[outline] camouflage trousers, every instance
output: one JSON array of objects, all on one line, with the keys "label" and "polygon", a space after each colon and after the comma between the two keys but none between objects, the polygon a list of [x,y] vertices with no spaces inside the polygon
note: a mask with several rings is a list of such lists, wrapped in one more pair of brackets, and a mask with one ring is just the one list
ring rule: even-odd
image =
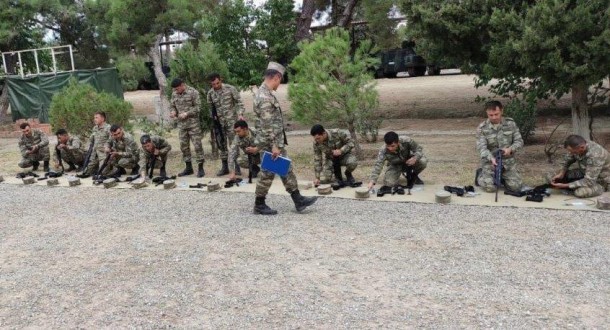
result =
[{"label": "camouflage trousers", "polygon": [[132,157],[127,157],[115,158],[110,160],[111,164],[108,165],[113,169],[110,170],[113,170],[117,168],[115,167],[120,167],[124,169],[130,169],[135,168],[138,164],[139,159],[134,156],[130,156]]},{"label": "camouflage trousers", "polygon": [[183,155],[183,162],[192,162],[191,156],[190,143],[192,141],[195,151],[196,162],[200,163],[204,162],[204,154],[202,142],[202,138],[203,138],[201,129],[198,125],[190,128],[180,128],[179,131],[180,148]]},{"label": "camouflage trousers", "polygon": [[[326,159],[324,162],[322,171],[320,177],[320,182],[325,184],[333,182],[337,178],[334,178],[334,172],[333,161],[330,159]],[[354,171],[358,165],[357,158],[353,154],[349,153],[344,155],[338,159],[341,167],[345,167],[345,172],[350,173]]]},{"label": "camouflage trousers", "polygon": [[223,133],[225,140],[225,144],[227,148],[223,150],[219,150],[221,160],[227,160],[228,158],[228,152],[229,148],[232,144],[234,138],[234,134],[233,125],[235,121],[231,122],[226,120],[221,120],[221,122]]},{"label": "camouflage trousers", "polygon": [[[585,186],[577,187],[574,191],[574,196],[581,198],[586,198],[595,197],[603,194],[606,189],[605,186],[608,187],[610,184],[605,182],[601,178],[591,186]],[[565,177],[570,178],[579,178],[570,182],[579,180],[585,176],[585,170],[578,168],[577,169],[567,170]]]},{"label": "camouflage trousers", "polygon": [[[236,159],[236,164],[238,164],[241,168],[245,168],[246,169],[249,167],[247,155],[243,154],[240,154]],[[252,159],[253,165],[259,165],[261,161],[260,154],[252,155]]]},{"label": "camouflage trousers", "polygon": [[[255,193],[256,197],[265,197],[268,193],[276,174],[265,170],[261,170],[257,183]],[[287,192],[291,193],[298,190],[298,186],[297,179],[294,173],[291,165],[288,172],[286,176],[281,177],[282,182]],[[285,157],[286,155],[286,151],[282,149],[281,155]]]},{"label": "camouflage trousers", "polygon": [[[392,187],[399,185],[399,180],[401,175],[406,172],[406,167],[405,163],[400,165],[389,165],[385,173],[384,178],[384,185]],[[419,175],[427,166],[427,162],[428,162],[426,157],[421,157],[413,166],[415,175]]]},{"label": "camouflage trousers", "polygon": [[[515,158],[509,158],[503,160],[502,180],[505,187],[513,191],[520,191],[523,185],[523,181],[518,169]],[[496,187],[494,184],[494,169],[490,161],[485,161],[481,163],[482,171],[480,177],[479,175],[478,183],[484,191],[492,193],[496,191]]]},{"label": "camouflage trousers", "polygon": [[78,167],[80,167],[83,165],[85,156],[84,152],[81,150],[75,150],[70,152],[62,150],[61,153],[61,158],[64,165],[64,167],[67,163],[71,163]]},{"label": "camouflage trousers", "polygon": [[[97,174],[97,173],[99,169],[106,157],[106,152],[105,154],[104,148],[99,149],[93,150],[90,156],[88,165],[86,171],[87,174],[93,175]],[[107,172],[107,170],[104,171]]]},{"label": "camouflage trousers", "polygon": [[33,153],[24,156],[23,155],[21,161],[17,164],[21,168],[25,168],[32,167],[34,162],[47,161],[51,160],[50,159],[50,154],[48,146],[40,149]]}]

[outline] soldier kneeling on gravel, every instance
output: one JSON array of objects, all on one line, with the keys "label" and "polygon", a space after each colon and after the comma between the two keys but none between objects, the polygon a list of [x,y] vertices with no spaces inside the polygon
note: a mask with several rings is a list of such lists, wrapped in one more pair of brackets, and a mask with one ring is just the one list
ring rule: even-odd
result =
[{"label": "soldier kneeling on gravel", "polygon": [[80,168],[84,164],[85,151],[80,140],[77,136],[72,136],[64,129],[60,129],[55,132],[57,139],[57,145],[55,149],[54,160],[54,165],[58,170],[60,166],[59,162],[61,158],[62,164],[67,164],[69,167],[65,170],[69,172]]},{"label": "soldier kneeling on gravel", "polygon": [[419,174],[427,167],[427,159],[423,153],[423,148],[411,138],[407,136],[403,136],[399,137],[397,133],[391,131],[384,134],[384,140],[385,144],[380,150],[375,164],[373,168],[368,186],[369,189],[373,188],[386,162],[388,167],[386,171],[384,181],[384,186],[393,187],[397,187],[399,182],[400,175],[406,172],[408,167],[412,167],[414,176],[414,184],[423,184],[423,181],[419,178]]},{"label": "soldier kneeling on gravel", "polygon": [[32,129],[29,123],[21,123],[20,127],[22,134],[18,143],[22,157],[22,159],[18,165],[21,168],[25,168],[32,167],[32,171],[37,171],[39,166],[40,161],[44,161],[44,171],[49,173],[49,159],[50,161],[49,141],[45,133],[38,129]]},{"label": "soldier kneeling on gravel", "polygon": [[[314,140],[313,146],[314,154],[314,172],[315,176],[314,185],[333,183],[332,182],[333,175],[337,184],[344,185],[353,185],[355,180],[352,174],[358,164],[357,158],[351,153],[355,146],[348,131],[336,129],[332,129],[326,130],[321,124],[317,124],[311,127],[310,133]],[[341,170],[342,165],[345,167],[345,180],[344,182]]]},{"label": "soldier kneeling on gravel", "polygon": [[131,134],[126,132],[118,125],[112,125],[110,129],[111,134],[111,138],[106,147],[106,153],[110,155],[110,160],[113,170],[109,176],[120,176],[126,173],[125,169],[132,169],[131,174],[132,175],[138,174],[140,168],[138,164],[139,160],[139,149]]},{"label": "soldier kneeling on gravel", "polygon": [[140,154],[139,165],[141,177],[145,177],[147,173],[152,175],[154,168],[160,169],[160,177],[167,177],[166,169],[166,165],[168,154],[171,149],[171,145],[164,139],[158,136],[151,136],[146,134],[141,136],[140,140],[142,148]]},{"label": "soldier kneeling on gravel", "polygon": [[[256,178],[261,170],[259,166],[261,161],[260,154],[255,141],[256,137],[253,131],[249,129],[247,122],[243,120],[239,120],[233,124],[235,134],[228,157],[229,166],[228,167],[230,171],[229,179],[234,181],[239,173],[241,175],[240,167],[247,168],[252,171],[252,178]],[[240,149],[244,154],[240,155]]]},{"label": "soldier kneeling on gravel", "polygon": [[561,163],[562,169],[552,178],[551,183],[553,187],[561,189],[569,189],[574,190],[574,195],[581,198],[586,198],[598,196],[610,189],[610,153],[600,145],[592,141],[588,141],[578,135],[569,135],[564,143],[564,147],[568,152]]}]

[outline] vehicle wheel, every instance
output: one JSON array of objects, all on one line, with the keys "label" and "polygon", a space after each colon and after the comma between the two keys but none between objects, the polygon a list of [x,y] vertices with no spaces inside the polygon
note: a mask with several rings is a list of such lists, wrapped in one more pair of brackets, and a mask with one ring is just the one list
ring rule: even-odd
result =
[{"label": "vehicle wheel", "polygon": [[435,75],[440,75],[441,69],[439,68],[437,68],[433,70]]},{"label": "vehicle wheel", "polygon": [[395,78],[397,77],[397,73],[395,72],[391,72],[385,75],[387,76],[385,77],[390,78]]},{"label": "vehicle wheel", "polygon": [[429,76],[437,75],[438,74],[437,71],[434,66],[430,66],[427,68],[427,72]]},{"label": "vehicle wheel", "polygon": [[410,77],[414,77],[418,76],[416,74],[416,70],[413,68],[408,68],[407,71]]},{"label": "vehicle wheel", "polygon": [[374,74],[375,79],[379,79],[384,78],[384,75],[383,70],[376,70]]},{"label": "vehicle wheel", "polygon": [[416,76],[421,76],[425,75],[426,71],[426,67],[422,67],[418,68],[415,68],[415,72]]}]

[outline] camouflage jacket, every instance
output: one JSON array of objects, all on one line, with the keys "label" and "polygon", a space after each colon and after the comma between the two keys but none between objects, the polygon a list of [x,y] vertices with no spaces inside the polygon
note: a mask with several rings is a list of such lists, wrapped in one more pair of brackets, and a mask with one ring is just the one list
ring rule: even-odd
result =
[{"label": "camouflage jacket", "polygon": [[256,120],[255,124],[257,132],[257,145],[260,150],[271,150],[273,146],[283,149],[285,147],[284,142],[285,136],[283,124],[283,117],[279,103],[268,87],[263,83],[259,88],[254,97],[254,105],[253,109],[256,116]]},{"label": "camouflage jacket", "polygon": [[597,182],[606,185],[610,185],[610,153],[600,145],[592,141],[588,141],[586,153],[581,156],[568,153],[565,155],[561,163],[562,168],[567,171],[571,165],[577,163],[580,168],[585,170],[585,177],[580,180],[569,183],[569,188],[574,189],[581,187],[592,187]]},{"label": "camouflage jacket", "polygon": [[[79,138],[75,136],[70,136],[66,144],[66,148],[60,150],[63,158],[66,153],[72,155],[72,158],[80,158],[86,152],[83,150],[83,146]],[[59,161],[59,157],[57,153],[58,149],[56,145],[54,156],[54,160],[58,162]]]},{"label": "camouflage jacket", "polygon": [[197,90],[189,86],[188,85],[182,94],[180,94],[175,91],[172,94],[170,105],[170,111],[175,111],[177,116],[183,113],[187,113],[187,117],[184,119],[175,118],[178,124],[178,128],[183,129],[193,128],[199,126],[199,115],[201,104],[199,93]]},{"label": "camouflage jacket", "polygon": [[504,117],[498,125],[495,128],[488,119],[481,123],[477,129],[477,144],[476,146],[482,160],[491,162],[494,150],[510,147],[513,152],[510,156],[505,156],[505,158],[512,158],[516,152],[523,147],[523,139],[516,124],[512,118]]},{"label": "camouflage jacket", "polygon": [[249,134],[242,138],[236,134],[234,137],[230,152],[228,158],[229,164],[229,168],[234,168],[236,159],[240,149],[241,149],[244,154],[248,155],[245,150],[245,148],[253,146],[257,146],[256,135],[252,130],[249,130]]},{"label": "camouflage jacket", "polygon": [[[155,149],[159,149],[159,153],[156,157],[155,162],[162,162],[167,159],[167,155],[171,149],[171,145],[167,141],[161,137],[157,136],[151,136],[151,141],[155,147]],[[154,156],[152,153],[143,148],[139,149],[140,154],[139,165],[141,169],[146,169],[147,162],[151,162]]]},{"label": "camouflage jacket", "polygon": [[112,138],[109,143],[109,146],[112,151],[118,152],[118,158],[132,157],[137,160],[139,157],[139,149],[136,143],[130,133],[124,132],[123,134],[123,138],[119,140]]},{"label": "camouflage jacket", "polygon": [[48,146],[49,142],[48,138],[45,133],[38,129],[31,128],[31,137],[26,137],[23,133],[21,136],[18,143],[21,154],[24,157],[26,157],[26,152],[29,150],[27,149],[37,145],[39,151]]},{"label": "camouflage jacket", "polygon": [[106,122],[102,127],[95,125],[92,130],[92,133],[89,142],[90,145],[92,137],[94,140],[94,150],[102,151],[108,144],[111,138],[110,127],[112,126]]},{"label": "camouflage jacket", "polygon": [[231,123],[235,122],[239,116],[243,116],[245,110],[238,90],[234,86],[223,83],[221,88],[218,90],[210,89],[207,94],[207,101],[212,108],[212,105],[216,107],[216,110],[219,120],[223,121],[227,121]]},{"label": "camouflage jacket", "polygon": [[416,142],[408,136],[401,136],[399,139],[399,146],[395,153],[389,153],[385,145],[381,147],[370,177],[370,181],[376,182],[380,174],[385,163],[391,166],[396,166],[404,164],[409,159],[414,156],[419,160],[424,156],[422,147]]},{"label": "camouflage jacket", "polygon": [[317,179],[319,178],[322,168],[324,157],[328,160],[332,160],[333,156],[332,154],[333,150],[340,149],[342,153],[342,157],[350,153],[354,149],[355,145],[349,133],[346,130],[333,129],[324,131],[327,133],[327,140],[321,144],[314,141],[313,145],[314,155],[314,171]]}]

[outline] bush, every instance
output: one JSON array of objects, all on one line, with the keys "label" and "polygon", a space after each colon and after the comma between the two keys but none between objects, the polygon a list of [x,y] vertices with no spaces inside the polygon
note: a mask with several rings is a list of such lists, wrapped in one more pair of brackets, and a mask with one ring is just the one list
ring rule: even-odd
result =
[{"label": "bush", "polygon": [[518,126],[524,142],[527,142],[529,138],[533,136],[536,125],[537,107],[535,101],[525,101],[514,97],[504,108],[504,116],[512,118]]},{"label": "bush", "polygon": [[132,105],[124,100],[119,99],[113,95],[105,93],[98,93],[90,84],[80,84],[73,78],[67,87],[55,94],[51,101],[49,113],[50,123],[54,131],[60,128],[66,128],[70,133],[85,139],[89,137],[93,125],[92,120],[95,112],[100,111],[104,111],[107,117],[107,121],[112,124],[118,124],[130,132],[132,127],[129,122],[132,112]]},{"label": "bush", "polygon": [[117,59],[116,65],[123,88],[126,91],[132,91],[137,90],[139,86],[142,82],[146,82],[150,75],[149,69],[145,65],[146,60],[141,57],[137,57],[125,56]]}]

